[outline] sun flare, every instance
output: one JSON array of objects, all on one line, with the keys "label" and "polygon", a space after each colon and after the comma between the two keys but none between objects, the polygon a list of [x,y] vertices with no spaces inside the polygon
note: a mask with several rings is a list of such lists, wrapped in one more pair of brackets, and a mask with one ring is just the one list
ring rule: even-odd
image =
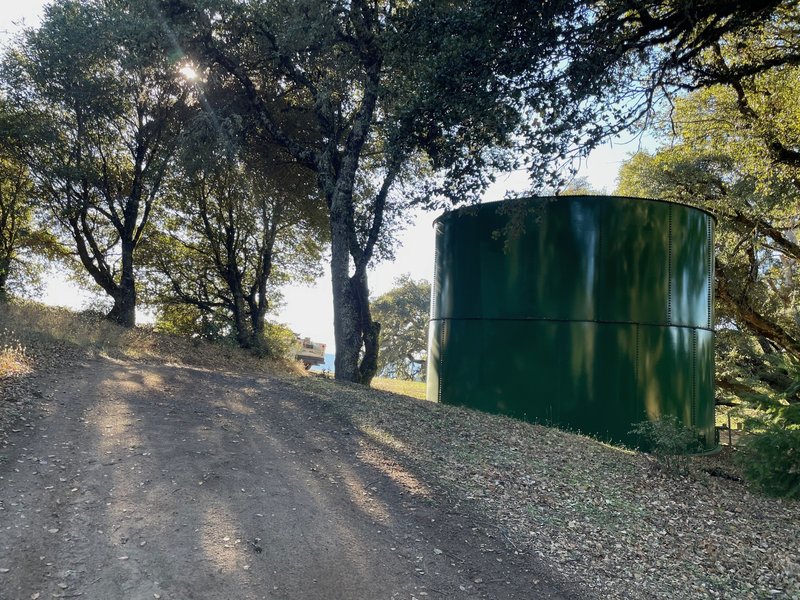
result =
[{"label": "sun flare", "polygon": [[190,65],[188,63],[179,69],[180,74],[188,81],[193,82],[199,80],[200,76],[196,69]]}]

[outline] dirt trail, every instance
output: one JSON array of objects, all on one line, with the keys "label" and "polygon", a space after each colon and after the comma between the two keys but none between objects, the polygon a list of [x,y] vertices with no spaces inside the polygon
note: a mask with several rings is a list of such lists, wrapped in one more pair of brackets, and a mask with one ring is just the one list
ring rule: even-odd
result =
[{"label": "dirt trail", "polygon": [[488,538],[469,516],[450,511],[418,474],[391,453],[391,440],[384,446],[366,437],[319,402],[277,379],[107,360],[94,360],[37,381],[43,397],[30,420],[20,424],[0,462],[0,600],[79,598],[83,600],[222,599],[335,599],[520,598],[585,598],[585,594],[563,592],[533,558],[508,553],[497,539]]}]

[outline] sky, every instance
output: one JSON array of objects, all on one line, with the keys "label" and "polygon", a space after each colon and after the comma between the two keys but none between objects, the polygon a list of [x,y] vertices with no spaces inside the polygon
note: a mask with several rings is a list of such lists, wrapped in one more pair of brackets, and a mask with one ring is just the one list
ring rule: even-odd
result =
[{"label": "sky", "polygon": [[[0,32],[11,32],[16,31],[20,23],[24,20],[24,25],[36,25],[40,19],[42,8],[46,3],[46,0],[0,0]],[[2,33],[3,37],[8,34]]]},{"label": "sky", "polygon": [[[432,221],[442,213],[418,211],[407,228],[399,237],[394,261],[376,264],[368,273],[371,295],[378,296],[390,290],[396,278],[406,273],[417,279],[432,280],[434,242]],[[333,330],[333,305],[329,272],[326,266],[325,275],[312,286],[290,285],[283,288],[284,302],[282,308],[275,314],[270,315],[270,320],[285,324],[295,332],[326,344],[330,353],[335,349]],[[610,193],[615,189],[619,168],[628,156],[640,148],[640,139],[619,138],[594,150],[582,163],[578,175],[586,177],[592,188]],[[45,0],[0,0],[0,42],[4,43],[22,25],[35,26],[39,21]],[[76,309],[83,309],[92,302],[92,294],[68,281],[62,272],[54,270],[48,274],[48,282],[42,300],[49,304],[65,306]],[[498,176],[497,181],[483,194],[483,201],[501,200],[508,193],[520,193],[531,187],[524,171],[510,174]]]}]

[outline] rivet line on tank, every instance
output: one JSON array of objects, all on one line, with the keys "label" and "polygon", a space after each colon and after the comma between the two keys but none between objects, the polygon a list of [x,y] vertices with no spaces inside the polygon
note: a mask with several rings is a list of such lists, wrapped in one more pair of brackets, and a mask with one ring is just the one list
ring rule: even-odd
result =
[{"label": "rivet line on tank", "polygon": [[635,353],[634,374],[634,378],[635,386],[639,386],[640,359],[640,327],[637,323],[635,333]]},{"label": "rivet line on tank", "polygon": [[448,322],[443,321],[440,328],[439,353],[439,370],[437,384],[438,384],[437,401],[442,402],[442,384],[444,369],[443,370],[444,362],[444,357],[445,353],[444,351],[445,329]]},{"label": "rivet line on tank", "polygon": [[697,363],[698,359],[697,355],[698,341],[698,334],[696,328],[692,332],[692,341],[693,345],[692,356],[692,413],[693,425],[698,425],[700,422],[697,406]]},{"label": "rivet line on tank", "polygon": [[707,324],[709,329],[713,328],[713,308],[714,276],[714,252],[715,248],[713,239],[714,233],[711,220],[707,220],[707,237],[709,246],[708,251],[708,270],[709,274],[707,306]]},{"label": "rivet line on tank", "polygon": [[673,234],[673,216],[672,205],[668,205],[668,210],[668,287],[667,310],[667,323],[671,325],[672,323],[672,309],[673,287],[673,279],[672,275],[673,267],[672,252],[673,246],[672,242]]}]

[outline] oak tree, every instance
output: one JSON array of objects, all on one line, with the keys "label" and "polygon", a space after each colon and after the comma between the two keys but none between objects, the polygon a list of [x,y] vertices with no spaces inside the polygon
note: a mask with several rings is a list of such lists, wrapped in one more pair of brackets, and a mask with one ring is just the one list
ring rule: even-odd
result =
[{"label": "oak tree", "polygon": [[407,274],[395,279],[395,288],[371,301],[376,318],[381,322],[380,351],[378,369],[387,376],[402,379],[425,379],[427,362],[428,326],[430,311],[431,284],[424,280],[415,281]]},{"label": "oak tree", "polygon": [[265,333],[267,313],[278,298],[277,286],[291,280],[306,279],[317,274],[325,241],[324,214],[314,184],[305,173],[283,160],[278,152],[254,144],[245,131],[235,131],[230,121],[217,119],[213,122],[201,117],[185,144],[169,184],[169,202],[159,210],[154,223],[159,232],[152,235],[146,261],[153,269],[149,277],[157,289],[151,301],[159,307],[161,318],[190,319],[206,337],[222,337],[229,331],[240,346],[261,354],[271,353]]},{"label": "oak tree", "polygon": [[114,300],[109,318],[125,326],[134,326],[137,293],[135,253],[143,239],[154,204],[160,200],[163,180],[178,144],[188,88],[179,78],[172,42],[141,2],[58,0],[47,6],[40,28],[26,30],[6,56],[3,67],[3,92],[19,117],[29,119],[36,132],[23,151],[41,203],[47,207],[52,226],[66,246],[71,246],[78,263],[98,286]]},{"label": "oak tree", "polygon": [[[533,2],[474,0],[454,3],[425,0],[419,2],[306,0],[301,1],[160,0],[162,13],[189,56],[235,83],[266,140],[283,148],[293,161],[314,173],[329,215],[337,378],[367,383],[376,372],[379,328],[370,311],[367,271],[383,234],[385,217],[403,206],[390,193],[403,178],[410,159],[426,167],[431,175],[412,198],[431,207],[476,200],[497,171],[524,166],[544,185],[559,181],[558,169],[603,140],[650,113],[658,91],[692,84],[697,75],[696,59],[726,35],[735,35],[778,13],[786,3],[770,0],[752,3],[705,0],[583,2],[576,0]],[[280,121],[288,112],[308,117],[307,127],[289,131]],[[375,193],[358,189],[368,181]]]}]

